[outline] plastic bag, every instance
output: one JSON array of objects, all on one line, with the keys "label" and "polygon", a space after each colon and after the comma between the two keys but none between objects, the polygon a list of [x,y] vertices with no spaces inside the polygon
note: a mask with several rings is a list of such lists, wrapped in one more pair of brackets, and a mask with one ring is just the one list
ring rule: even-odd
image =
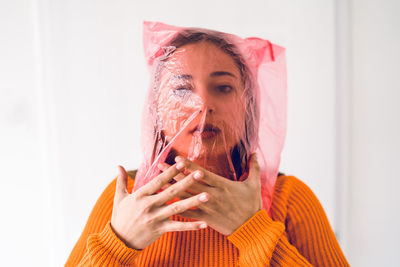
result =
[{"label": "plastic bag", "polygon": [[184,156],[208,170],[235,181],[244,181],[248,174],[248,159],[253,152],[257,152],[261,171],[261,190],[264,209],[270,213],[272,198],[286,133],[286,119],[287,91],[285,49],[266,40],[258,38],[241,38],[235,35],[207,29],[178,27],[157,22],[145,21],[143,25],[143,41],[145,56],[151,76],[148,94],[142,118],[141,141],[143,153],[143,161],[136,174],[134,190],[138,189],[159,174],[158,163],[163,162],[174,164],[175,155]]}]

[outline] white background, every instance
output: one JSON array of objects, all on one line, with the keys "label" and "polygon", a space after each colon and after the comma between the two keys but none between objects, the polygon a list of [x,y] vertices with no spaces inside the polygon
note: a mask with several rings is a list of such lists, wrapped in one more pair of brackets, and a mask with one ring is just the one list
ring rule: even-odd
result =
[{"label": "white background", "polygon": [[1,239],[0,255],[5,266],[58,266],[63,265],[82,230],[91,209],[100,193],[115,176],[117,163],[134,170],[139,164],[141,157],[139,138],[140,117],[148,80],[142,49],[142,20],[153,20],[181,26],[205,27],[232,33],[245,37],[258,36],[287,47],[289,96],[288,132],[280,170],[298,177],[311,187],[323,205],[351,266],[396,266],[397,260],[400,217],[396,203],[400,201],[397,167],[400,162],[396,152],[400,150],[400,109],[397,103],[400,98],[400,84],[397,78],[400,67],[399,1],[366,0],[248,1],[122,1],[0,0],[0,196],[1,210],[0,233]]}]

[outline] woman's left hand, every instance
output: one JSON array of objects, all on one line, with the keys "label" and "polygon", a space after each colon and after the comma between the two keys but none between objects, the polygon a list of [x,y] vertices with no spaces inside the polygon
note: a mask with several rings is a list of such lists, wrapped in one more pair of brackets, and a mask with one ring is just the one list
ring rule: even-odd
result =
[{"label": "woman's left hand", "polygon": [[260,177],[260,168],[254,153],[250,159],[249,177],[243,182],[232,181],[208,171],[185,158],[178,156],[176,159],[177,162],[182,162],[182,164],[177,163],[177,168],[183,171],[193,172],[199,170],[204,173],[203,178],[199,179],[202,183],[197,182],[188,189],[191,194],[187,193],[183,198],[192,196],[192,194],[197,194],[206,191],[209,195],[209,200],[205,203],[198,206],[197,209],[190,209],[180,214],[181,216],[197,220],[206,221],[209,226],[222,234],[227,235],[231,234],[253,216],[257,212],[262,209],[262,205]]}]

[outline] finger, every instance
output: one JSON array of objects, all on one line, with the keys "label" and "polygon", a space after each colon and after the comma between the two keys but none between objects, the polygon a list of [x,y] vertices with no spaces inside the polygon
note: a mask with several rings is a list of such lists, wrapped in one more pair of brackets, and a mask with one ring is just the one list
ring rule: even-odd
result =
[{"label": "finger", "polygon": [[181,199],[186,199],[192,197],[194,195],[196,195],[189,192],[185,191],[183,192],[181,192],[176,196]]},{"label": "finger", "polygon": [[250,182],[260,182],[260,178],[259,180],[260,174],[260,167],[257,160],[257,154],[255,153],[253,153],[250,158],[249,173],[248,179],[244,180]]},{"label": "finger", "polygon": [[157,166],[157,168],[164,172],[165,171],[170,167],[172,166],[166,163],[159,163]]},{"label": "finger", "polygon": [[204,174],[204,178],[203,176],[202,181],[206,182],[208,185],[216,187],[222,187],[227,180],[227,179],[209,171],[199,166],[191,161],[180,156],[178,156],[175,158],[177,169],[181,170],[181,171],[185,169],[190,171],[191,172],[198,170],[202,171]]},{"label": "finger", "polygon": [[180,193],[185,191],[185,190],[196,182],[196,180],[200,179],[203,175],[203,173],[199,171],[196,171],[191,173],[182,180],[172,185],[165,190],[158,194],[154,196],[153,196],[155,200],[154,204],[157,205],[161,205],[168,201],[169,200],[175,197]]},{"label": "finger", "polygon": [[[160,163],[157,167],[162,171],[164,171],[168,169],[168,168],[172,166],[166,163]],[[180,173],[174,177],[175,182],[176,181],[179,181],[186,177],[186,175],[182,173]]]},{"label": "finger", "polygon": [[[193,194],[195,193],[189,191],[189,188],[188,190],[181,192],[179,192],[176,196],[177,198],[184,199],[191,197],[196,194]],[[170,184],[165,184],[167,185],[163,186],[162,191],[171,186],[173,185]]]},{"label": "finger", "polygon": [[178,176],[180,175],[178,174],[179,175],[175,176],[176,177],[172,179],[161,188],[161,192],[162,191],[166,189],[171,186],[177,182],[178,181],[174,179]]},{"label": "finger", "polygon": [[118,175],[116,183],[115,200],[118,201],[122,198],[127,194],[128,194],[127,189],[127,184],[128,176],[125,170],[122,166],[118,165]]},{"label": "finger", "polygon": [[[188,190],[186,191],[180,192],[175,196],[180,199],[184,199],[194,196],[192,195],[196,195],[194,193],[190,192]],[[166,185],[164,190],[170,186],[172,185],[168,185],[167,187]]]},{"label": "finger", "polygon": [[173,204],[168,205],[168,206],[161,209],[159,209],[157,216],[156,216],[158,220],[162,220],[168,218],[173,215],[179,214],[193,207],[199,206],[200,205],[208,201],[209,197],[209,196],[206,192],[199,194],[187,199],[182,200],[174,202]]},{"label": "finger", "polygon": [[172,185],[171,183],[168,183],[164,185],[161,189],[162,190],[164,190]]},{"label": "finger", "polygon": [[148,183],[135,192],[137,196],[153,195],[158,191],[166,184],[178,174],[179,174],[179,170],[177,170],[175,164],[174,164],[165,171],[161,173],[153,179]]},{"label": "finger", "polygon": [[162,227],[163,232],[181,231],[185,231],[198,230],[206,228],[207,226],[206,222],[202,221],[190,222],[180,222],[169,220],[165,222]]},{"label": "finger", "polygon": [[211,194],[212,194],[212,190],[216,188],[197,182],[190,186],[186,191],[187,191],[195,195],[196,194],[198,194],[202,192],[207,192]]},{"label": "finger", "polygon": [[179,215],[183,217],[192,219],[197,220],[198,220],[204,216],[202,216],[203,212],[200,210],[187,210],[183,212],[179,214]]}]

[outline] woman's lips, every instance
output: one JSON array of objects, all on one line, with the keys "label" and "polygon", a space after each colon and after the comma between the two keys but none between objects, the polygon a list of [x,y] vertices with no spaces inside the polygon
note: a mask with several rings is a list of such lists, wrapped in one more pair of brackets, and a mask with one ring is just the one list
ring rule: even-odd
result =
[{"label": "woman's lips", "polygon": [[214,137],[220,133],[221,131],[217,126],[210,124],[205,124],[203,127],[200,125],[190,132],[194,135],[200,135],[202,139],[209,139]]}]

